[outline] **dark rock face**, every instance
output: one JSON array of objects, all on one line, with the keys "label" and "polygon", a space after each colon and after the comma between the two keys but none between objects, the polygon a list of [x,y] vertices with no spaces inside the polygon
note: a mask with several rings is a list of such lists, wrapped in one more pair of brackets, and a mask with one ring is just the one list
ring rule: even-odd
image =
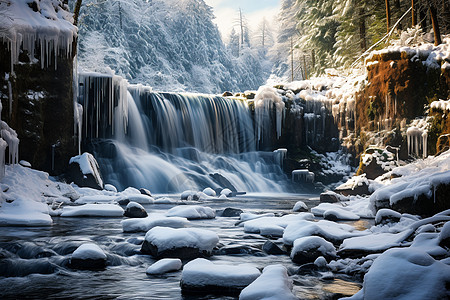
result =
[{"label": "dark rock face", "polygon": [[173,248],[159,251],[157,246],[145,240],[141,249],[141,253],[148,254],[158,259],[163,258],[178,258],[184,260],[188,260],[196,258],[207,257],[211,256],[211,253],[207,251],[203,251],[197,248],[187,247]]},{"label": "dark rock face", "polygon": [[233,246],[225,246],[214,252],[214,254],[221,255],[250,255],[261,256],[261,250],[257,248],[251,246],[243,245],[235,245]]},{"label": "dark rock face", "polygon": [[282,255],[287,254],[287,252],[281,249],[279,246],[274,243],[270,241],[266,241],[263,246],[262,250],[266,253],[270,255]]},{"label": "dark rock face", "polygon": [[20,139],[19,158],[30,162],[34,168],[46,171],[53,175],[63,173],[67,167],[66,162],[75,154],[73,94],[72,88],[73,68],[72,58],[57,56],[57,70],[55,70],[54,62],[42,70],[40,63],[30,63],[27,54],[19,57],[20,64],[15,65],[14,69],[16,77],[10,76],[10,80],[13,102],[9,108],[8,94],[8,84],[3,75],[10,72],[10,53],[6,44],[0,41],[0,81],[0,99],[3,103],[2,120],[6,121],[17,133]]},{"label": "dark rock face", "polygon": [[[233,192],[237,192],[237,190],[229,180],[219,173],[218,173],[209,174],[209,176],[215,181],[223,188],[227,188],[231,190]],[[217,191],[216,192],[217,194]]]},{"label": "dark rock face", "polygon": [[102,270],[106,268],[106,259],[82,259],[72,258],[70,262],[70,267],[74,269],[85,270]]},{"label": "dark rock face", "polygon": [[243,214],[243,210],[234,208],[226,208],[222,213],[221,217],[239,217],[242,212]]},{"label": "dark rock face", "polygon": [[146,195],[150,197],[152,197],[151,193],[148,189],[142,188],[139,190],[141,194]]},{"label": "dark rock face", "polygon": [[148,216],[148,215],[144,208],[137,206],[127,206],[126,211],[125,209],[124,215],[125,217],[134,218],[144,218]]},{"label": "dark rock face", "polygon": [[337,195],[333,193],[321,193],[320,196],[320,202],[323,203],[336,203],[340,201]]}]

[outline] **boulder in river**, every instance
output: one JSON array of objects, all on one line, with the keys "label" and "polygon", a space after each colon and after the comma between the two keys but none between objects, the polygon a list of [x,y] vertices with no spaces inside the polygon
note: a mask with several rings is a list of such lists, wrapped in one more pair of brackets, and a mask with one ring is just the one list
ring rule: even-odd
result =
[{"label": "boulder in river", "polygon": [[90,270],[101,270],[106,267],[107,257],[103,250],[97,245],[92,243],[85,243],[78,247],[73,253],[70,262],[70,267],[75,269]]},{"label": "boulder in river", "polygon": [[97,162],[93,155],[86,152],[81,155],[76,156],[71,158],[69,164],[67,171],[67,176],[69,181],[72,181],[76,184],[81,187],[89,187],[94,189],[103,190],[103,181],[101,173]]},{"label": "boulder in river", "polygon": [[136,202],[132,201],[127,204],[124,214],[125,217],[134,218],[146,218],[148,215],[144,207],[140,204]]},{"label": "boulder in river", "polygon": [[325,259],[330,260],[336,257],[336,250],[332,243],[327,241],[321,237],[315,236],[309,236],[301,238],[295,240],[293,246],[291,253],[291,258],[293,262],[300,265],[313,262],[322,255]]}]

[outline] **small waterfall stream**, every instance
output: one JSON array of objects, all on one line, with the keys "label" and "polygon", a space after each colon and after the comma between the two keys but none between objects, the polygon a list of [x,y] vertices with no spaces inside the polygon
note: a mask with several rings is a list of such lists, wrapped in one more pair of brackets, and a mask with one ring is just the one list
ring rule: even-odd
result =
[{"label": "small waterfall stream", "polygon": [[209,95],[162,93],[153,92],[151,88],[138,85],[130,85],[119,76],[88,73],[79,75],[79,102],[83,107],[82,141],[85,146],[94,153],[101,166],[105,182],[112,183],[120,189],[130,186],[147,188],[157,193],[166,193],[181,192],[187,189],[201,190],[206,187],[218,188],[231,187],[237,191],[256,192],[285,192],[286,188],[282,183],[288,181],[280,166],[280,153],[257,151],[257,143],[252,113],[245,101]]}]

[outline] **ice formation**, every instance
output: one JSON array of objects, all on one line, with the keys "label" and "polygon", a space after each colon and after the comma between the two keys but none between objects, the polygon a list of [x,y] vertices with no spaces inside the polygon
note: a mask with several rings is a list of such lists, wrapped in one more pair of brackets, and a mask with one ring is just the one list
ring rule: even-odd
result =
[{"label": "ice formation", "polygon": [[[72,15],[66,10],[66,6],[59,0],[45,0],[37,1],[18,0],[14,1],[4,1],[0,2],[0,6],[2,13],[0,20],[0,39],[6,42],[11,53],[11,72],[19,61],[19,55],[22,50],[26,51],[31,61],[35,61],[35,55],[40,59],[41,68],[49,67],[54,62],[55,70],[57,67],[57,57],[62,54],[68,57],[72,54],[72,45],[77,36],[77,28],[72,24],[73,20]],[[34,11],[29,4],[31,1],[38,11]]]},{"label": "ice formation", "polygon": [[428,118],[426,119],[417,119],[413,120],[407,130],[408,155],[413,155],[420,158],[421,154],[424,159],[428,156],[427,150],[428,134],[428,126],[429,128]]},{"label": "ice formation", "polygon": [[275,88],[268,86],[261,86],[258,90],[254,100],[255,106],[256,123],[257,129],[257,134],[258,140],[262,140],[263,136],[263,131],[271,127],[267,125],[270,121],[270,115],[274,106],[276,114],[276,123],[277,139],[281,136],[282,121],[285,113],[285,104]]}]

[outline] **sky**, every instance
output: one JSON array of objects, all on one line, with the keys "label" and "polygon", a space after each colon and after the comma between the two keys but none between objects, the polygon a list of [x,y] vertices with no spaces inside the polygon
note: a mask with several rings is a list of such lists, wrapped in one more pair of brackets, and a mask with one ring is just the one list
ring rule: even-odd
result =
[{"label": "sky", "polygon": [[205,0],[206,3],[214,9],[214,13],[216,17],[214,21],[218,26],[224,41],[228,43],[228,38],[233,26],[238,18],[239,13],[238,12],[240,7],[243,14],[247,20],[249,25],[252,30],[256,30],[259,24],[265,17],[269,23],[276,17],[279,11],[281,0]]}]

